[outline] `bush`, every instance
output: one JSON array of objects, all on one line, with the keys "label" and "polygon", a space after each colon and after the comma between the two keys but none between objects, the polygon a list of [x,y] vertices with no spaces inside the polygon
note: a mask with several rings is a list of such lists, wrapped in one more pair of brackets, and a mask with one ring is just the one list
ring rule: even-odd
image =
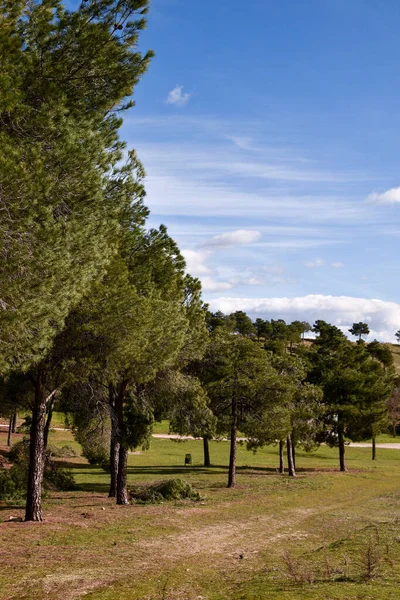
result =
[{"label": "bush", "polygon": [[[0,500],[16,502],[20,502],[24,500],[26,496],[29,456],[29,439],[25,439],[13,446],[9,453],[9,459],[13,464],[10,469],[0,469]],[[44,473],[43,486],[44,490],[53,490],[68,491],[76,489],[76,485],[72,473],[66,469],[59,467],[50,457],[51,453],[48,449],[46,455]]]},{"label": "bush", "polygon": [[55,489],[61,491],[69,491],[77,489],[73,474],[69,470],[60,467],[55,463],[46,459],[46,463],[44,475],[44,485],[46,489]]},{"label": "bush", "polygon": [[30,431],[32,420],[32,419],[31,415],[28,415],[24,417],[24,420],[17,429],[18,432],[21,433],[29,433]]},{"label": "bush", "polygon": [[98,429],[91,429],[88,427],[83,427],[74,429],[74,436],[76,440],[82,446],[82,454],[88,461],[92,465],[99,465],[106,471],[110,471],[109,441],[109,437],[106,436],[105,433]]},{"label": "bush", "polygon": [[15,464],[9,469],[0,469],[0,500],[9,502],[22,503],[26,497],[27,479],[27,470],[24,465],[19,464]]},{"label": "bush", "polygon": [[189,499],[193,501],[197,501],[201,500],[201,496],[190,484],[180,478],[174,479],[164,480],[151,485],[135,489],[130,492],[131,500],[136,503],[158,503],[166,501]]},{"label": "bush", "polygon": [[9,461],[14,464],[24,464],[28,462],[29,458],[29,439],[24,437],[23,440],[13,445],[11,449],[8,454]]},{"label": "bush", "polygon": [[47,454],[49,457],[64,458],[70,458],[77,457],[78,455],[76,451],[70,446],[65,445],[61,449],[56,446],[50,445],[47,450]]}]

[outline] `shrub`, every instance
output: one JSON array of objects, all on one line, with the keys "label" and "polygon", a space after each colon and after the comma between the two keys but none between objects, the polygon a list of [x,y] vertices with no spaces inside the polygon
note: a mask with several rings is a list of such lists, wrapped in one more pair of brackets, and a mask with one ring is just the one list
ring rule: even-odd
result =
[{"label": "shrub", "polygon": [[55,489],[61,491],[69,491],[77,489],[73,474],[68,470],[64,468],[60,467],[55,463],[51,461],[47,460],[44,475],[44,485],[46,489]]},{"label": "shrub", "polygon": [[193,501],[197,501],[201,500],[201,496],[190,484],[180,478],[174,479],[164,480],[151,485],[135,489],[130,492],[131,500],[136,503],[159,503],[166,500],[167,501],[189,499]]},{"label": "shrub", "polygon": [[[15,502],[20,502],[24,500],[26,496],[29,456],[29,440],[25,438],[13,446],[9,453],[9,459],[13,464],[11,468],[7,469],[0,469],[0,500]],[[76,489],[76,485],[72,473],[66,469],[59,467],[50,457],[52,453],[48,450],[46,454],[43,484],[44,490],[55,489],[62,491],[67,491]]]},{"label": "shrub", "polygon": [[24,436],[23,440],[13,445],[11,449],[8,454],[9,461],[14,464],[24,464],[28,462],[29,456],[29,439]]},{"label": "shrub", "polygon": [[19,464],[15,464],[9,469],[0,469],[0,500],[9,502],[22,503],[24,500],[26,495],[27,481],[27,470],[24,465]]},{"label": "shrub", "polygon": [[88,460],[89,464],[95,465],[96,464],[101,466],[104,470],[109,471],[110,467],[109,446],[109,438],[101,429],[97,428],[84,427],[78,428],[78,427],[74,429],[74,436],[82,448],[82,455]]},{"label": "shrub", "polygon": [[49,446],[47,450],[47,454],[49,457],[64,458],[70,458],[77,457],[78,455],[76,451],[70,446],[65,445],[61,448],[52,445],[50,446]]}]

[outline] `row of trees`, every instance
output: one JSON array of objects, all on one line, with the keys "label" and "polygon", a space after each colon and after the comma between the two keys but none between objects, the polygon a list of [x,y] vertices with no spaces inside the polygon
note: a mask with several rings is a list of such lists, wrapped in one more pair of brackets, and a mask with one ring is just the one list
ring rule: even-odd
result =
[{"label": "row of trees", "polygon": [[[223,324],[216,327],[210,336],[210,344],[203,359],[192,364],[190,368],[201,381],[209,398],[209,405],[215,419],[213,434],[231,438],[231,448],[229,486],[234,484],[236,434],[238,429],[246,436],[248,448],[254,450],[266,444],[280,441],[280,453],[286,439],[289,473],[294,474],[293,448],[297,445],[309,450],[324,442],[339,448],[340,469],[346,472],[345,455],[345,440],[357,441],[374,438],[378,433],[386,430],[391,419],[399,423],[398,388],[392,391],[396,382],[392,355],[387,345],[377,342],[352,344],[338,328],[320,320],[315,323],[314,330],[317,334],[315,342],[310,346],[299,345],[287,352],[271,352],[268,341],[260,344],[253,338],[241,335],[233,335]],[[179,433],[210,437],[210,423],[203,430],[186,417],[174,416],[171,422],[171,429]],[[280,471],[284,467],[281,456]]]},{"label": "row of trees", "polygon": [[42,520],[41,494],[46,438],[52,406],[62,390],[79,383],[107,387],[115,418],[114,446],[119,450],[118,502],[126,501],[124,487],[126,444],[121,421],[129,394],[139,396],[139,386],[154,378],[157,372],[200,352],[205,334],[199,283],[184,274],[184,260],[164,228],[148,232],[143,229],[148,212],[144,205],[144,171],[134,152],[128,152],[118,135],[122,112],[132,106],[132,93],[153,54],[138,51],[139,34],[144,29],[149,0],[83,0],[76,11],[68,11],[61,0],[1,0],[0,5],[0,50],[2,69],[0,80],[0,218],[0,324],[2,348],[0,358],[3,404],[13,411],[25,400],[32,410],[26,513],[26,520]]}]

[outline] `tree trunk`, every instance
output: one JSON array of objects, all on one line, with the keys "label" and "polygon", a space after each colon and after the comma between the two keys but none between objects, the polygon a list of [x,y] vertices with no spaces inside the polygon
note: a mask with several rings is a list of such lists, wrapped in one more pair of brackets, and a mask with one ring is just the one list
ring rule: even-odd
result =
[{"label": "tree trunk", "polygon": [[117,479],[117,488],[116,503],[119,505],[124,505],[129,504],[127,489],[127,468],[128,448],[122,443],[119,448],[118,472]]},{"label": "tree trunk", "polygon": [[44,450],[46,451],[48,443],[48,437],[54,408],[55,394],[54,394],[50,402],[49,407],[47,413],[47,417],[44,430]]},{"label": "tree trunk", "polygon": [[338,433],[339,451],[340,467],[340,471],[343,472],[347,472],[347,470],[345,462],[345,449],[343,432],[341,428],[339,428]]},{"label": "tree trunk", "polygon": [[35,393],[34,402],[32,410],[32,422],[30,432],[29,463],[25,521],[42,521],[43,517],[41,501],[43,475],[45,458],[44,435],[46,412],[45,378],[43,371],[39,369],[35,386]]},{"label": "tree trunk", "polygon": [[115,396],[115,409],[117,424],[117,430],[119,447],[118,468],[117,479],[116,500],[117,504],[128,504],[127,483],[127,468],[128,448],[123,438],[124,428],[124,416],[123,412],[127,385],[125,382],[122,382]]},{"label": "tree trunk", "polygon": [[396,438],[396,424],[393,424],[393,437]]},{"label": "tree trunk", "polygon": [[295,442],[292,437],[291,440],[292,454],[292,458],[294,469],[296,469],[296,453]]},{"label": "tree trunk", "polygon": [[110,454],[110,482],[109,497],[116,498],[118,473],[119,451],[120,446],[119,442],[118,429],[117,417],[115,409],[115,391],[114,386],[110,384],[109,387],[109,406],[111,425]]},{"label": "tree trunk", "polygon": [[16,433],[17,419],[18,414],[16,409],[13,414],[12,427],[12,434],[14,434]]},{"label": "tree trunk", "polygon": [[292,444],[291,436],[289,435],[288,434],[286,444],[287,442],[287,452],[288,468],[288,472],[289,476],[295,477],[296,476],[295,469],[293,461]]},{"label": "tree trunk", "polygon": [[372,460],[376,460],[376,439],[374,436],[372,439]]},{"label": "tree trunk", "polygon": [[232,423],[231,428],[230,451],[229,469],[228,480],[228,488],[234,487],[236,483],[236,457],[237,425],[237,412],[236,399],[232,399]]},{"label": "tree trunk", "polygon": [[14,413],[11,414],[9,421],[8,435],[7,440],[7,446],[9,447],[11,446],[12,432],[14,416]]},{"label": "tree trunk", "polygon": [[284,472],[284,442],[285,441],[281,440],[279,442],[279,473],[283,474]]},{"label": "tree trunk", "polygon": [[207,436],[204,436],[203,439],[204,459],[204,465],[205,467],[209,467],[211,466],[209,448],[209,440]]},{"label": "tree trunk", "polygon": [[113,431],[111,435],[110,452],[110,473],[111,477],[110,480],[110,484],[109,497],[116,497],[117,484],[118,474],[119,452],[120,448],[120,444],[116,438],[116,435]]}]

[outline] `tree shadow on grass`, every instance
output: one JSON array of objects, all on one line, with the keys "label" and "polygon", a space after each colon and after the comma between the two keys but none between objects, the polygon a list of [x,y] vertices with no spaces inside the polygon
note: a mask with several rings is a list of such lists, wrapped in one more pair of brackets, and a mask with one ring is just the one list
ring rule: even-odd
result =
[{"label": "tree shadow on grass", "polygon": [[25,507],[22,505],[15,505],[12,504],[8,505],[0,506],[0,512],[3,512],[15,510],[24,510]]},{"label": "tree shadow on grass", "polygon": [[108,496],[109,489],[110,485],[106,483],[84,482],[86,483],[81,483],[77,484],[77,487],[79,491],[100,493]]},{"label": "tree shadow on grass", "polygon": [[57,460],[57,466],[68,469],[77,469],[84,470],[101,472],[106,473],[99,465],[86,463],[73,462],[66,460]]},{"label": "tree shadow on grass", "polygon": [[129,466],[127,470],[128,475],[175,475],[184,476],[190,474],[196,474],[219,475],[221,470],[226,470],[227,466],[221,466],[213,465],[212,467],[196,466],[186,467],[178,465],[169,465],[165,466]]}]

